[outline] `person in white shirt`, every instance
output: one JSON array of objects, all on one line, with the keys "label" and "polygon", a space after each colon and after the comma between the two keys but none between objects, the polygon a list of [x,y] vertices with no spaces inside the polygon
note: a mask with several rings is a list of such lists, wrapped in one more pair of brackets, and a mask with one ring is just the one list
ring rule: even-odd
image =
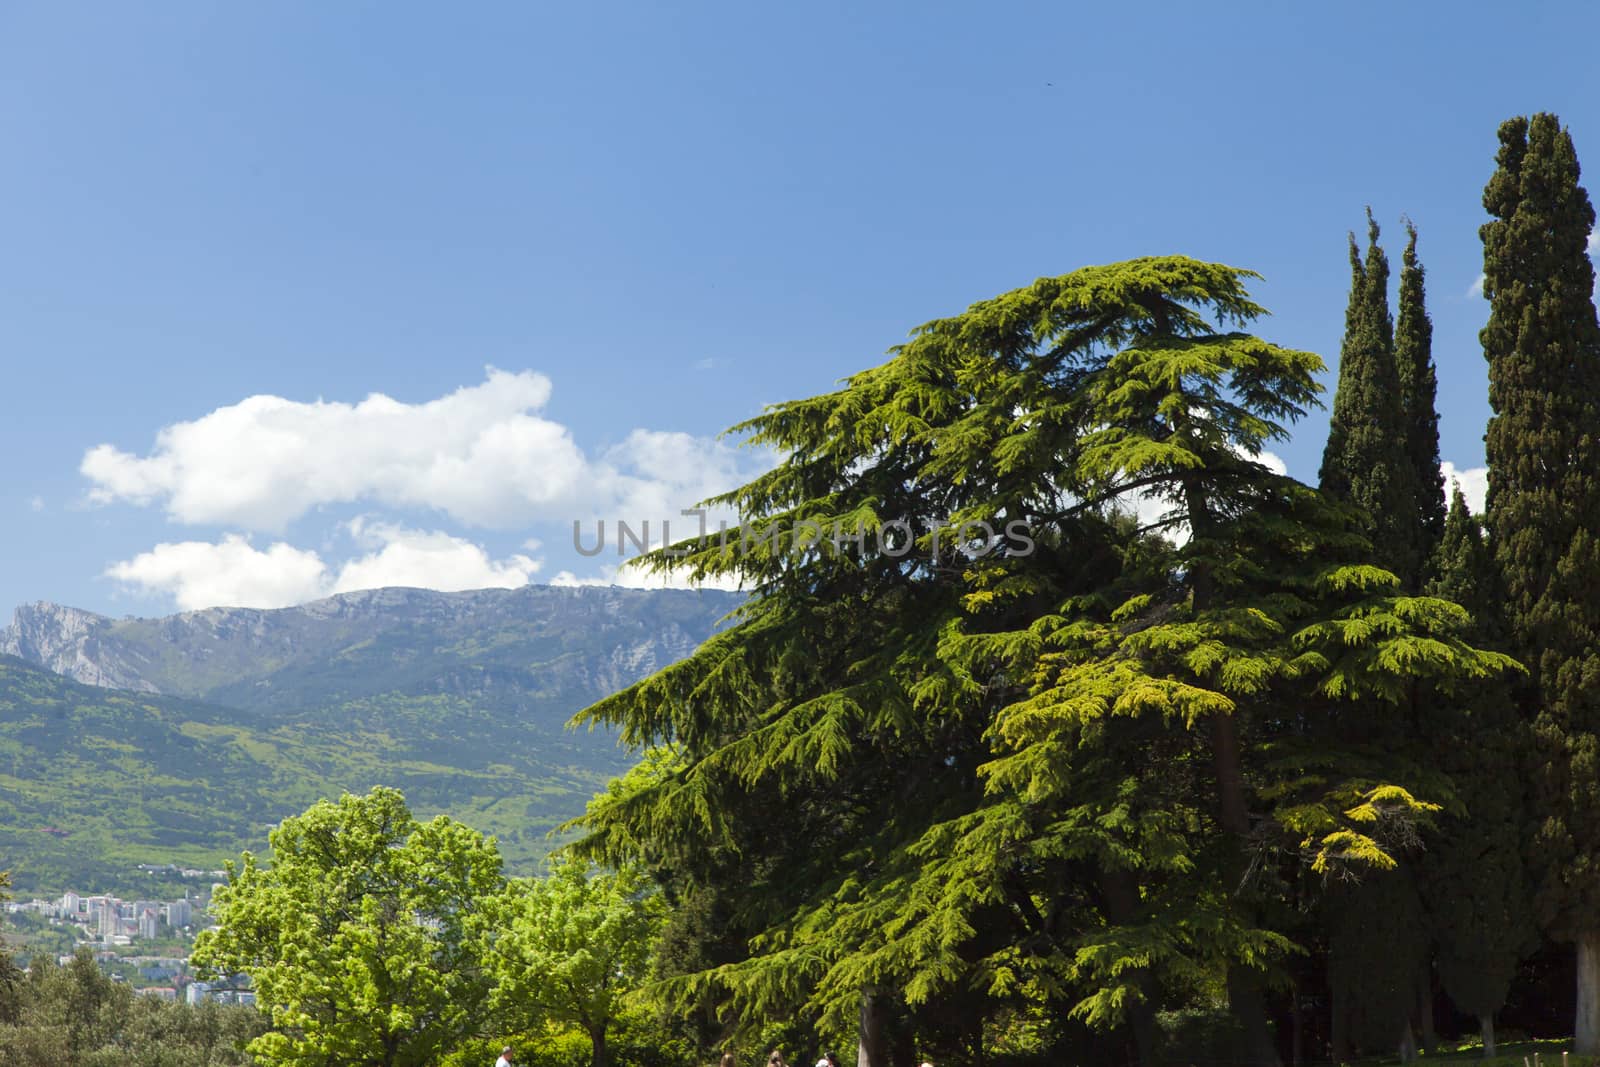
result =
[{"label": "person in white shirt", "polygon": [[495,1067],[513,1067],[513,1048],[507,1045],[502,1051],[500,1056],[495,1063]]}]

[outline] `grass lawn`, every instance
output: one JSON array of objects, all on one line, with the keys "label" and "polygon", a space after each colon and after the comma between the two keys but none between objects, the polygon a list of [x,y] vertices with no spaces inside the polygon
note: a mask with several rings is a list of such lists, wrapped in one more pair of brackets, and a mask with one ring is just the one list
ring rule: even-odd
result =
[{"label": "grass lawn", "polygon": [[[1483,1059],[1481,1045],[1476,1042],[1454,1048],[1440,1048],[1432,1054],[1420,1057],[1418,1062],[1427,1065],[1454,1064],[1470,1064],[1491,1067],[1525,1067],[1533,1067],[1537,1055],[1539,1067],[1600,1067],[1600,1057],[1581,1057],[1569,1055],[1563,1064],[1562,1053],[1571,1049],[1571,1039],[1546,1039],[1504,1043],[1498,1044],[1495,1058]],[[1400,1063],[1399,1058],[1392,1057],[1382,1059],[1362,1060],[1357,1063],[1374,1067]]]}]

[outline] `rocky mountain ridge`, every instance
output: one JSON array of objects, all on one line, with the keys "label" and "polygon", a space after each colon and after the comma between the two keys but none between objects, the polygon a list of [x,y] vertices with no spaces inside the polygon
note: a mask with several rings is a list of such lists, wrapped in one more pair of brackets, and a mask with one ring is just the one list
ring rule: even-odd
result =
[{"label": "rocky mountain ridge", "polygon": [[531,871],[551,845],[548,833],[572,817],[635,758],[607,731],[570,730],[567,723],[582,708],[690,653],[741,600],[723,592],[531,586],[457,593],[394,588],[347,594],[293,608],[269,610],[216,608],[151,619],[116,619],[52,603],[25,604],[0,634],[0,854],[22,888],[59,890],[75,883],[135,887],[131,872],[142,862],[214,867],[243,848],[262,849],[269,826],[320,798],[393,784],[423,816],[444,812],[496,835],[509,865]]},{"label": "rocky mountain ridge", "polygon": [[[425,660],[443,677],[462,667],[521,667],[563,659],[562,652],[585,649],[584,663],[567,663],[577,681],[597,698],[686,655],[708,634],[708,626],[739,604],[738,596],[724,592],[529,585],[518,588],[445,593],[413,588],[389,588],[346,593],[294,607],[275,609],[211,608],[156,618],[113,618],[47,601],[17,607],[10,625],[0,629],[0,654],[12,655],[80,683],[135,692],[212,700],[244,706],[283,704],[283,673],[367,674],[384,689],[399,676],[427,689]],[[377,689],[355,682],[331,695],[342,697]],[[288,691],[316,701],[328,695],[290,685]]]}]

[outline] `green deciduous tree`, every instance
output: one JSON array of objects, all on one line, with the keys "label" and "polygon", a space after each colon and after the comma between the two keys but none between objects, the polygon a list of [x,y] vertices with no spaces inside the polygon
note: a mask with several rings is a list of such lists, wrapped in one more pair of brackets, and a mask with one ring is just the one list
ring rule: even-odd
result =
[{"label": "green deciduous tree", "polygon": [[192,962],[205,973],[248,975],[272,1027],[250,1045],[263,1064],[320,1067],[329,1063],[370,1067],[424,1067],[482,1024],[492,981],[482,962],[488,925],[486,905],[501,891],[500,858],[492,840],[443,816],[422,824],[413,818],[398,790],[380,788],[363,797],[346,795],[283,821],[270,835],[271,861],[263,866],[248,852],[212,901],[217,925],[198,937]]},{"label": "green deciduous tree", "polygon": [[737,954],[666,983],[666,991],[749,1020],[800,1014],[835,1028],[860,1019],[868,1063],[901,1058],[876,1037],[881,1015],[967,1017],[967,1008],[1020,1004],[1102,1030],[1126,1025],[1143,1058],[1151,1056],[1151,1012],[1164,1002],[1225,988],[1246,1032],[1245,1063],[1275,1062],[1262,995],[1264,981],[1292,945],[1277,917],[1290,884],[1351,868],[1394,866],[1388,841],[1433,808],[1418,794],[1429,777],[1388,751],[1350,743],[1338,711],[1351,702],[1399,702],[1417,679],[1483,678],[1506,663],[1459,640],[1467,616],[1445,601],[1395,596],[1396,577],[1363,561],[1366,543],[1348,511],[1255,458],[1316,400],[1319,359],[1230,329],[1262,314],[1245,289],[1250,273],[1179,257],[1153,257],[1047,278],[922,327],[887,363],[855,375],[836,393],[776,406],[739,428],[787,457],[775,470],[725,497],[757,536],[677,546],[652,562],[698,576],[740,574],[757,591],[736,624],[682,662],[586,711],[638,746],[670,746],[665,758],[591,809],[580,851],[615,861],[643,860],[680,888],[731,879],[740,889]]},{"label": "green deciduous tree", "polygon": [[523,1029],[548,1021],[581,1028],[591,1041],[591,1067],[607,1067],[607,1033],[618,1019],[628,998],[636,993],[649,975],[651,948],[660,931],[665,909],[660,895],[641,872],[629,867],[614,873],[594,872],[586,861],[568,858],[553,867],[547,878],[512,881],[495,908],[498,930],[493,955],[499,1013]]},{"label": "green deciduous tree", "polygon": [[0,1062],[7,1067],[253,1067],[244,1045],[263,1030],[261,1015],[250,1007],[210,1003],[194,1006],[135,995],[129,987],[106,976],[90,951],[83,949],[63,967],[44,954],[32,957],[26,979],[19,987],[15,1015],[0,1018]]},{"label": "green deciduous tree", "polygon": [[1569,134],[1551,114],[1509,120],[1500,127],[1497,167],[1484,192],[1484,290],[1491,312],[1481,337],[1489,367],[1491,417],[1485,438],[1488,467],[1487,525],[1504,586],[1511,647],[1533,672],[1527,715],[1535,724],[1537,766],[1533,847],[1541,924],[1553,936],[1576,943],[1579,963],[1575,1047],[1581,1054],[1600,1054],[1600,788],[1600,597],[1600,478],[1600,331],[1593,302],[1594,271],[1585,249],[1595,218]]}]

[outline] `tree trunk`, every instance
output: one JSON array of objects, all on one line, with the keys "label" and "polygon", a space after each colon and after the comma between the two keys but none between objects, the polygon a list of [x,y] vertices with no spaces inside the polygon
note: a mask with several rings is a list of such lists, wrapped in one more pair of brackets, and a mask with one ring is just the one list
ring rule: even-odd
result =
[{"label": "tree trunk", "polygon": [[861,1005],[857,1067],[890,1067],[889,1046],[887,1028],[887,1007],[882,993],[874,989],[863,990]]},{"label": "tree trunk", "polygon": [[892,1067],[917,1067],[915,1036],[900,1002],[897,997],[891,1000],[885,997],[885,1006],[888,1016],[889,1054]]},{"label": "tree trunk", "polygon": [[1479,1016],[1480,1028],[1485,1059],[1493,1059],[1496,1055],[1496,1048],[1494,1018],[1493,1013],[1488,1013]]},{"label": "tree trunk", "polygon": [[1290,996],[1291,1053],[1291,1067],[1301,1067],[1304,1062],[1303,1048],[1304,1038],[1304,1029],[1299,986],[1298,982],[1291,983]]},{"label": "tree trunk", "polygon": [[1431,965],[1424,965],[1419,980],[1419,1001],[1418,1008],[1421,1049],[1423,1055],[1428,1056],[1435,1052],[1437,1044],[1437,1036],[1434,1017],[1434,999],[1433,978]]},{"label": "tree trunk", "polygon": [[592,1044],[591,1067],[608,1067],[608,1054],[606,1042],[606,1026],[603,1024],[595,1028],[591,1028],[589,1032]]},{"label": "tree trunk", "polygon": [[1600,929],[1581,931],[1577,939],[1577,969],[1576,1014],[1574,1029],[1574,1055],[1591,1056],[1600,1054]]},{"label": "tree trunk", "polygon": [[[1232,714],[1212,714],[1211,719],[1214,770],[1219,794],[1219,821],[1224,831],[1233,836],[1236,857],[1229,874],[1231,883],[1227,888],[1231,895],[1237,892],[1248,865],[1247,849],[1250,825],[1243,784],[1237,724]],[[1239,1050],[1247,1067],[1280,1067],[1280,1060],[1269,1032],[1264,1000],[1257,975],[1250,969],[1238,964],[1230,964],[1226,977],[1229,1006],[1243,1033],[1243,1047]]]},{"label": "tree trunk", "polygon": [[1330,982],[1330,1013],[1329,1022],[1330,1054],[1334,1063],[1341,1064],[1348,1062],[1353,1056],[1349,1041],[1346,1014],[1346,996],[1338,984]]},{"label": "tree trunk", "polygon": [[1230,1010],[1242,1029],[1242,1046],[1239,1050],[1241,1067],[1281,1067],[1281,1062],[1269,1031],[1263,995],[1255,974],[1247,968],[1235,965],[1228,968],[1226,982]]},{"label": "tree trunk", "polygon": [[1398,1048],[1399,1059],[1402,1064],[1407,1064],[1415,1062],[1417,1058],[1417,1046],[1414,1032],[1409,1019],[1404,1025],[1400,1038]]},{"label": "tree trunk", "polygon": [[[1141,995],[1128,1006],[1129,1022],[1136,1049],[1137,1063],[1145,1067],[1154,1067],[1157,1061],[1157,1033],[1152,977],[1146,968],[1139,968],[1130,979]],[[1102,871],[1101,885],[1107,919],[1114,925],[1128,924],[1137,921],[1139,902],[1139,885],[1132,870]]]},{"label": "tree trunk", "polygon": [[[1230,712],[1210,715],[1213,767],[1218,793],[1219,825],[1233,839],[1234,861],[1226,870],[1231,883],[1225,887],[1230,897],[1237,894],[1248,868],[1248,847],[1251,829],[1243,778],[1241,747],[1236,716]],[[1256,973],[1236,963],[1227,967],[1226,984],[1230,1008],[1244,1035],[1240,1052],[1246,1067],[1280,1067],[1280,1061],[1269,1032],[1264,1000]],[[1192,537],[1203,538],[1210,534],[1214,525],[1205,491],[1192,476],[1182,478],[1182,492]],[[1206,564],[1200,563],[1189,574],[1192,610],[1197,617],[1209,610],[1216,589]],[[1165,316],[1158,316],[1157,331],[1166,330]]]}]

